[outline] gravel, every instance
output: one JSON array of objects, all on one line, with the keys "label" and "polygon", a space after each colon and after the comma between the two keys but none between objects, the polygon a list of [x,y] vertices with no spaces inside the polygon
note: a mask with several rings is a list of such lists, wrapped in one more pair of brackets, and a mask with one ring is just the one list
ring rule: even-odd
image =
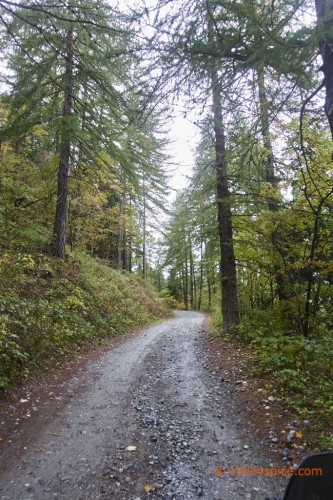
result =
[{"label": "gravel", "polygon": [[[143,330],[129,340],[111,349],[99,359],[91,363],[83,374],[73,378],[72,390],[65,407],[57,418],[42,425],[34,441],[15,462],[0,475],[0,498],[4,500],[27,499],[111,499],[124,500],[201,498],[212,500],[232,500],[240,498],[259,499],[280,498],[287,480],[281,477],[265,477],[253,469],[272,466],[268,453],[240,417],[230,398],[233,388],[221,376],[211,353],[204,342],[206,333],[202,330],[203,314],[177,311],[177,317],[156,326]],[[74,388],[80,384],[85,390],[77,393]]]}]

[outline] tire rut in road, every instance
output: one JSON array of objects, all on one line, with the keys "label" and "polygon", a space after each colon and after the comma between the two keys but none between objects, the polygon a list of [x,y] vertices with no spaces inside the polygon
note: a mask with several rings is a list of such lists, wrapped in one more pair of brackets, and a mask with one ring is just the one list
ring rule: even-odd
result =
[{"label": "tire rut in road", "polygon": [[[268,465],[255,436],[247,431],[227,397],[229,389],[215,368],[215,362],[205,345],[201,326],[204,316],[196,313],[178,312],[177,318],[143,331],[128,341],[113,349],[91,364],[79,382],[86,386],[86,392],[71,398],[62,415],[40,431],[32,448],[26,451],[16,466],[0,480],[0,498],[8,500],[30,499],[89,500],[102,499],[129,500],[151,498],[167,499],[204,498],[208,500],[233,500],[239,498],[263,499],[278,494],[280,487],[276,480],[259,477],[216,477],[214,473],[216,466],[234,467]],[[134,451],[127,451],[128,446],[136,447]]]},{"label": "tire rut in road", "polygon": [[260,499],[278,497],[285,484],[274,484],[274,480],[260,477],[215,477],[215,470],[217,466],[235,467],[254,466],[266,466],[260,447],[253,437],[246,432],[232,407],[225,401],[224,396],[228,389],[214,367],[215,361],[204,345],[201,327],[203,316],[193,313],[178,313],[179,321],[176,328],[170,328],[154,345],[154,349],[144,360],[145,371],[132,390],[131,406],[135,413],[131,412],[127,424],[129,441],[137,447],[133,453],[119,448],[115,462],[106,464],[102,498],[138,499],[145,497],[144,488],[150,489],[150,498],[166,499],[205,498],[211,500],[245,498]]},{"label": "tire rut in road", "polygon": [[0,498],[8,500],[30,499],[43,500],[51,498],[69,500],[94,499],[99,497],[101,476],[105,457],[114,455],[115,444],[124,442],[126,435],[126,428],[123,423],[129,407],[129,390],[141,369],[142,362],[155,340],[168,324],[175,320],[144,330],[134,337],[111,350],[91,364],[76,383],[85,387],[85,391],[77,395],[73,393],[67,404],[62,406],[61,414],[47,423],[41,419],[41,427],[32,445],[23,450],[21,458],[13,457],[14,464],[7,471],[4,463],[0,468]]}]

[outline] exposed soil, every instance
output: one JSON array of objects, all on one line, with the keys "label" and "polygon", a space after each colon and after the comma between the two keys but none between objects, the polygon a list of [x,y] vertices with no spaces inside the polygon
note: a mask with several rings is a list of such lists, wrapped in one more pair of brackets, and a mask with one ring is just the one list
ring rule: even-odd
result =
[{"label": "exposed soil", "polygon": [[[308,422],[293,422],[294,417],[283,410],[277,398],[262,392],[255,379],[243,371],[240,362],[245,352],[211,339],[202,314],[179,312],[176,318],[155,326],[126,336],[111,345],[80,354],[77,358],[64,362],[62,366],[30,381],[1,402],[0,460],[1,466],[0,499],[129,499],[151,498],[168,499],[198,498],[232,500],[238,498],[280,498],[287,478],[262,476],[259,467],[289,467],[305,452]],[[291,429],[296,434],[288,444],[289,454],[285,454],[287,436]],[[216,476],[217,471],[225,473],[224,477]]]},{"label": "exposed soil", "polygon": [[[314,428],[314,423],[307,420],[300,420],[296,412],[290,408],[286,408],[279,395],[275,381],[272,377],[256,377],[250,365],[256,362],[251,359],[251,350],[244,347],[235,347],[228,342],[224,342],[219,339],[207,337],[206,341],[212,350],[218,363],[218,368],[227,383],[234,387],[231,391],[234,404],[244,419],[248,419],[256,428],[256,433],[262,444],[269,448],[271,454],[278,458],[282,457],[288,458],[287,463],[296,466],[304,456],[312,452],[314,444],[318,438],[318,433]],[[287,438],[291,430],[295,430],[295,435],[290,443]]]}]

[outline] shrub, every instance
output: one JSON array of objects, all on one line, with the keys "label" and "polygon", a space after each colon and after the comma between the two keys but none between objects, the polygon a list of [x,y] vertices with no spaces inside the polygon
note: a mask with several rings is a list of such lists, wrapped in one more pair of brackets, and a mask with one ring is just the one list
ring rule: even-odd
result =
[{"label": "shrub", "polygon": [[164,303],[143,281],[118,273],[107,266],[104,262],[95,260],[82,253],[65,264],[42,254],[23,254],[7,253],[1,258],[0,266],[0,387],[4,387],[21,377],[25,377],[33,367],[44,366],[52,361],[78,347],[98,339],[122,334],[130,328],[142,326],[159,318],[166,317],[169,313]]}]

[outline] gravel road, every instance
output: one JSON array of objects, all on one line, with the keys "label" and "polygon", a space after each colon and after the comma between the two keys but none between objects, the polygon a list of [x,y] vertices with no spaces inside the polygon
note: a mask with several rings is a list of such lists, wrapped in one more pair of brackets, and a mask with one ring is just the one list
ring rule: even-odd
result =
[{"label": "gravel road", "polygon": [[[178,312],[175,318],[141,331],[125,342],[111,348],[98,359],[89,363],[84,373],[72,377],[67,386],[70,396],[57,417],[41,425],[33,441],[22,454],[9,464],[1,464],[0,498],[4,500],[27,499],[108,499],[125,500],[203,498],[208,500],[261,499],[279,498],[285,484],[284,478],[264,477],[257,472],[254,476],[254,468],[273,466],[263,447],[235,409],[230,398],[230,388],[218,371],[213,353],[207,348],[206,333],[202,326],[204,315],[191,312]],[[219,472],[223,477],[215,475],[217,466]]]}]

